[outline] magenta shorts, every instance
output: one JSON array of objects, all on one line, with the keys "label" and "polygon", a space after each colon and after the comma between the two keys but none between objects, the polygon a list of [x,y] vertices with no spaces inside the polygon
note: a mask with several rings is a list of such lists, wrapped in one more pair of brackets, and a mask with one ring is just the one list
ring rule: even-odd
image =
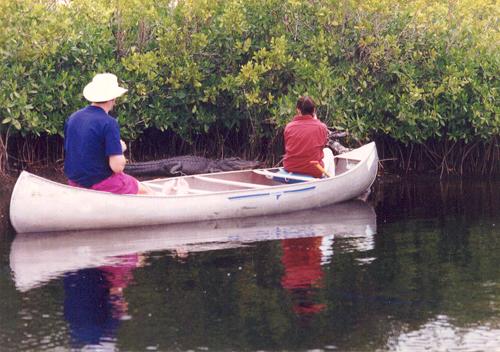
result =
[{"label": "magenta shorts", "polygon": [[[118,194],[137,194],[139,187],[138,180],[133,177],[122,172],[123,173],[114,173],[109,177],[98,183],[91,186],[90,189]],[[80,185],[68,179],[68,184],[72,186],[81,187]]]}]

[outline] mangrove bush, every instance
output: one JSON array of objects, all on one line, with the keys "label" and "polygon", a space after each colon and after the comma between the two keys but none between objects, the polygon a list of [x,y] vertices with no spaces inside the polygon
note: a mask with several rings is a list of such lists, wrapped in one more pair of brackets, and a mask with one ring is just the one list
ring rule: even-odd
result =
[{"label": "mangrove bush", "polygon": [[295,102],[300,95],[310,94],[319,104],[319,117],[331,127],[350,132],[352,144],[377,139],[381,158],[394,161],[385,164],[406,171],[434,170],[443,173],[499,173],[499,146],[500,8],[495,0],[417,0],[401,2],[396,0],[68,0],[3,0],[0,4],[0,166],[5,171],[9,157],[23,161],[54,160],[64,158],[61,143],[62,126],[68,114],[86,105],[81,91],[96,72],[114,72],[129,90],[114,112],[120,123],[123,135],[131,147],[132,158],[185,153],[196,153],[216,157],[235,155],[277,163],[283,151],[282,130],[293,115]]}]

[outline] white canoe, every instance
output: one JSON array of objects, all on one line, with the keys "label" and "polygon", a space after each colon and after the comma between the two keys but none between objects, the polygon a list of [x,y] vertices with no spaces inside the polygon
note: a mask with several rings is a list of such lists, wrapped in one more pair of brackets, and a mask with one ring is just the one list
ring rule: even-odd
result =
[{"label": "white canoe", "polygon": [[[283,213],[320,207],[356,198],[364,193],[372,184],[376,178],[378,167],[378,157],[375,143],[373,142],[335,157],[336,169],[335,176],[326,178],[308,178],[298,183],[281,183],[272,177],[274,169],[263,169],[236,171],[158,179],[142,182],[158,191],[158,195],[119,195],[73,187],[48,180],[24,171],[20,175],[12,193],[10,207],[10,220],[17,233],[96,229],[142,226],[203,221],[216,219],[237,218]],[[166,195],[160,191],[173,180],[180,180],[188,186],[181,194]]]},{"label": "white canoe", "polygon": [[16,288],[21,291],[26,291],[40,286],[67,273],[83,269],[111,265],[122,265],[129,255],[140,254],[146,257],[151,252],[170,250],[183,257],[195,252],[219,250],[238,247],[261,241],[276,240],[286,240],[307,237],[322,237],[321,251],[327,261],[336,243],[346,250],[365,251],[372,250],[376,231],[376,215],[372,206],[359,200],[354,200],[312,210],[306,210],[289,214],[274,215],[235,219],[216,220],[192,223],[117,229],[61,232],[29,234],[18,234],[12,243],[10,254],[10,263]]}]

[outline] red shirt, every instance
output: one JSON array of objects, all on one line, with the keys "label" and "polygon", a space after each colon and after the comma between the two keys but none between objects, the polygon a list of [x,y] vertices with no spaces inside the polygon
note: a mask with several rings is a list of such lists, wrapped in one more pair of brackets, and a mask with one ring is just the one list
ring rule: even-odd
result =
[{"label": "red shirt", "polygon": [[310,164],[310,161],[318,161],[324,167],[322,160],[324,155],[323,150],[327,142],[328,134],[328,130],[325,124],[309,115],[299,116],[294,117],[293,121],[287,124],[284,134],[285,144],[285,153],[283,165],[287,171],[311,175],[318,178],[323,175],[315,166]]}]

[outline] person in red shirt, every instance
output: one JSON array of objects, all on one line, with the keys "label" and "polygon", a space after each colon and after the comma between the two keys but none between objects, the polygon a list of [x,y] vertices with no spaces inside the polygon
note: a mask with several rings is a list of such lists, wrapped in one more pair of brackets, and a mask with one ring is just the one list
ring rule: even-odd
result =
[{"label": "person in red shirt", "polygon": [[334,159],[332,151],[326,147],[329,132],[326,125],[317,118],[315,104],[312,98],[305,96],[298,99],[296,107],[297,109],[297,114],[290,123],[286,125],[284,134],[285,144],[285,153],[283,165],[286,171],[296,173],[309,175],[319,178],[323,176],[323,172],[318,169],[311,161],[318,162],[330,175],[334,175]]}]

